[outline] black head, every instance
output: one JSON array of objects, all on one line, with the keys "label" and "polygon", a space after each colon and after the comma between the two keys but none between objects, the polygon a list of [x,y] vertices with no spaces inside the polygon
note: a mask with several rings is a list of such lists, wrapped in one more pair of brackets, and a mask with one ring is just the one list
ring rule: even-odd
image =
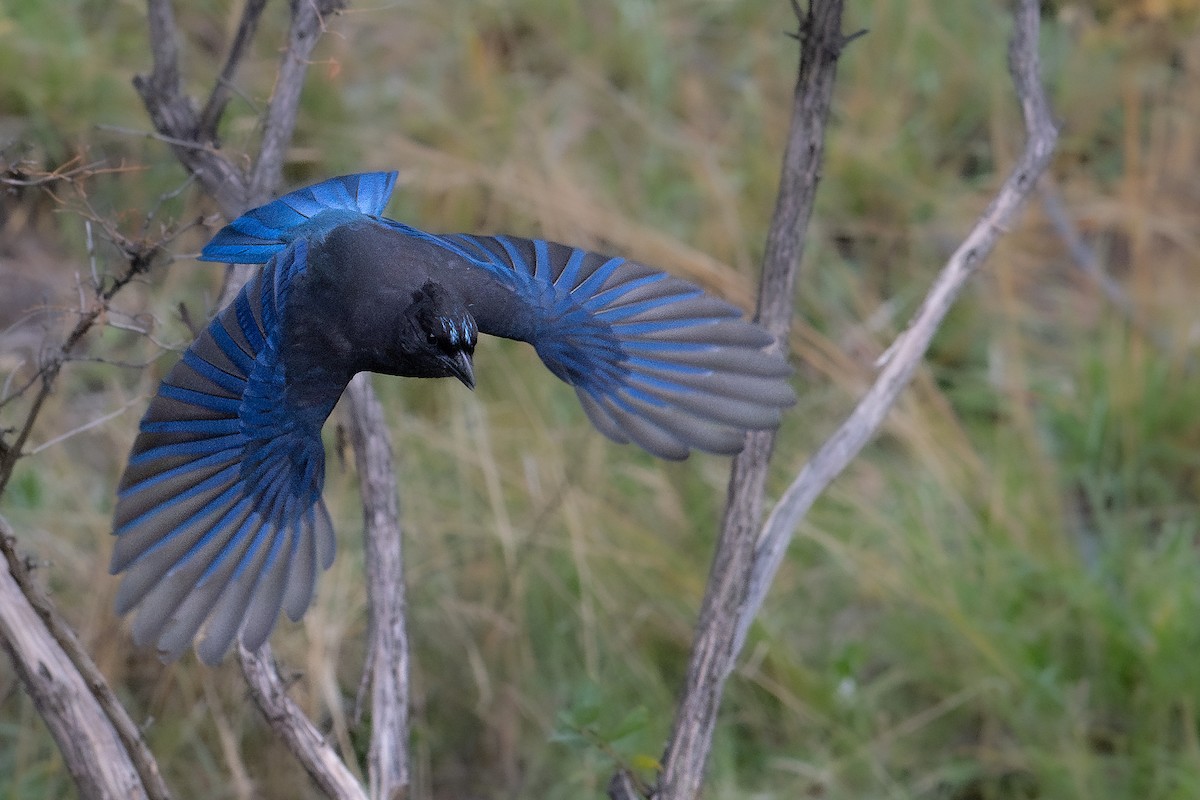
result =
[{"label": "black head", "polygon": [[469,388],[474,388],[475,382],[473,372],[472,358],[478,335],[477,323],[460,299],[440,285],[429,281],[411,295],[413,302],[406,313],[414,328],[405,333],[417,340],[408,342],[415,375],[422,377],[456,377]]}]

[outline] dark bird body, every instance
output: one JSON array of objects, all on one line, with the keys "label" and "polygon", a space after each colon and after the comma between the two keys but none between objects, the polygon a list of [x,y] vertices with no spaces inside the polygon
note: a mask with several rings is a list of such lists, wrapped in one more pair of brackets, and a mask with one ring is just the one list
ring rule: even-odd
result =
[{"label": "dark bird body", "polygon": [[266,640],[281,609],[295,621],[308,609],[318,572],[333,561],[335,535],[322,499],[325,454],[319,432],[350,379],[361,370],[408,377],[455,377],[473,388],[473,354],[479,332],[530,342],[553,374],[574,386],[587,415],[602,432],[618,442],[634,442],[660,457],[682,459],[694,448],[725,454],[740,451],[746,430],[777,427],[782,409],[794,402],[785,361],[764,329],[743,320],[739,310],[692,285],[636,262],[540,240],[459,234],[433,235],[379,216],[392,191],[394,172],[341,177],[293,193],[231,222],[206,246],[201,259],[266,265],[210,324],[166,377],[144,418],[118,492],[112,572],[125,572],[116,603],[121,613],[140,605],[133,636],[174,659],[204,627],[198,651],[204,662],[218,662],[237,635],[252,650]]}]

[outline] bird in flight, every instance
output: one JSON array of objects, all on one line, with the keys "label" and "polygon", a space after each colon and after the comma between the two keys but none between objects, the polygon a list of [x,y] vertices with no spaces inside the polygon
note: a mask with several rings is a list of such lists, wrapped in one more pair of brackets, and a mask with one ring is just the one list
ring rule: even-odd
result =
[{"label": "bird in flight", "polygon": [[694,449],[727,455],[740,451],[746,431],[777,428],[782,411],[794,402],[787,363],[769,332],[743,318],[742,311],[690,283],[634,261],[537,239],[425,232],[382,216],[398,175],[394,172],[342,176],[291,193],[233,220],[202,251],[200,260],[265,265],[204,330],[163,380],[143,419],[117,493],[111,572],[124,574],[116,602],[119,614],[138,608],[132,634],[139,646],[153,643],[164,659],[176,659],[200,633],[196,651],[205,663],[218,663],[237,637],[251,651],[263,645],[282,611],[297,621],[310,605],[319,569],[328,569],[334,556],[334,531],[322,495],[325,455],[320,431],[352,376],[363,371],[410,377],[453,377],[474,388],[473,355],[480,332],[530,343],[550,372],[573,387],[588,417],[601,432],[619,443],[633,442],[660,458],[683,459]]}]

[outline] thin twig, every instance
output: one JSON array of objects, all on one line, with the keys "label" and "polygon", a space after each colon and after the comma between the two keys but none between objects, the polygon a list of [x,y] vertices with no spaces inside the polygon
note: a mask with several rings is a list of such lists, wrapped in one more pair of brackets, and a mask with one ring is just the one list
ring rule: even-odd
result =
[{"label": "thin twig", "polygon": [[32,456],[42,452],[47,449],[79,434],[100,426],[117,417],[127,412],[130,408],[143,402],[143,398],[136,397],[115,410],[66,432],[58,435],[35,447],[24,452],[22,456]]},{"label": "thin twig", "polygon": [[[192,185],[195,179],[194,175],[189,174],[181,184],[175,189],[160,195],[156,202],[146,214],[143,219],[142,232],[142,236],[146,235],[153,219],[157,217],[162,207],[167,201],[175,199],[181,195],[184,191]],[[176,231],[176,236],[193,227],[190,225]]]},{"label": "thin twig", "polygon": [[[5,383],[0,393],[0,410],[10,403],[14,402],[19,398],[35,384],[38,382],[40,375],[35,373],[13,391],[11,384],[17,372],[15,371],[6,378]],[[22,365],[26,362],[22,361]]]},{"label": "thin twig", "polygon": [[23,454],[24,445],[35,425],[45,401],[50,394],[62,363],[61,358],[55,358],[49,364],[43,365],[38,375],[40,387],[22,424],[17,430],[17,434],[11,443],[6,443],[5,451],[0,456],[0,496],[2,496],[15,468],[16,463]]},{"label": "thin twig", "polygon": [[111,299],[125,286],[148,268],[153,257],[154,248],[134,250],[132,243],[126,243],[130,249],[126,251],[131,260],[125,272],[111,283],[108,288],[100,292],[91,307],[83,310],[79,320],[55,353],[51,354],[41,365],[36,378],[40,383],[40,387],[14,440],[6,445],[4,452],[0,454],[0,496],[4,492],[17,462],[23,453],[23,448],[39,417],[43,404],[52,391],[61,368],[70,353],[105,312]]},{"label": "thin twig", "polygon": [[113,167],[104,166],[105,162],[99,161],[78,165],[79,157],[75,157],[52,171],[39,171],[27,172],[16,165],[11,165],[6,168],[5,174],[0,175],[0,184],[21,188],[38,187],[48,187],[53,184],[65,182],[72,183],[101,174],[116,174],[138,170],[142,168],[122,165]]},{"label": "thin twig", "polygon": [[1124,318],[1129,325],[1144,336],[1161,350],[1167,351],[1171,344],[1147,322],[1118,281],[1107,274],[1092,248],[1085,240],[1072,219],[1060,192],[1048,174],[1044,174],[1037,184],[1046,216],[1066,247],[1073,262],[1099,289],[1106,299]]},{"label": "thin twig", "polygon": [[167,135],[153,131],[142,130],[109,124],[96,124],[96,129],[128,136],[153,140],[169,144],[175,147],[210,152],[216,152],[211,144]]}]

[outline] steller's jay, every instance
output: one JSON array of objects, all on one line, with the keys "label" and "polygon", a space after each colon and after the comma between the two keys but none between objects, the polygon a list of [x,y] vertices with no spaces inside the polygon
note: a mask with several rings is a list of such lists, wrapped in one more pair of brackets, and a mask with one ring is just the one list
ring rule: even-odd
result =
[{"label": "steller's jay", "polygon": [[323,500],[324,456],[321,429],[350,379],[361,370],[410,377],[455,377],[473,388],[473,353],[479,332],[530,342],[551,372],[573,386],[589,418],[608,438],[637,444],[659,457],[682,460],[692,448],[729,455],[740,451],[746,430],[774,428],[795,397],[787,380],[791,370],[766,330],[742,319],[740,310],[689,283],[640,264],[538,239],[426,233],[381,216],[396,181],[395,172],[344,176],[302,189],[245,214],[221,230],[202,251],[201,260],[266,265],[199,336],[162,382],[145,415],[118,489],[112,573],[125,573],[116,602],[120,614],[140,605],[132,631],[137,644],[155,643],[164,658],[176,659],[204,626],[197,652],[204,663],[218,663],[237,635],[251,651],[265,642],[281,610],[297,621],[310,604],[319,568],[331,566],[335,534]]}]

